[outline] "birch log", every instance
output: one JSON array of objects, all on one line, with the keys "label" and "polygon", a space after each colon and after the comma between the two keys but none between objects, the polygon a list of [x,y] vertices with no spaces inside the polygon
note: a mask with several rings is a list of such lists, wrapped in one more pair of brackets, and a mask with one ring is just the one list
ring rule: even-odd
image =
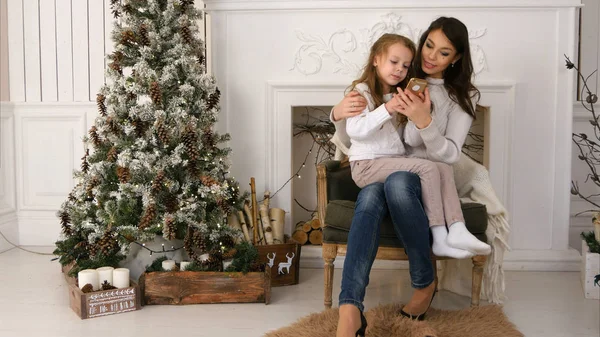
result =
[{"label": "birch log", "polygon": [[270,208],[269,211],[269,217],[273,234],[274,243],[281,244],[285,243],[284,240],[284,234],[285,214],[285,210],[278,208]]},{"label": "birch log", "polygon": [[249,206],[247,200],[244,204],[244,211],[248,219],[248,224],[253,233],[253,235],[252,239],[253,245],[256,245],[258,237],[256,225],[253,222],[252,213]]},{"label": "birch log", "polygon": [[[229,226],[240,231],[241,232],[242,231],[240,223],[236,214],[232,213],[227,216],[227,222]],[[245,238],[245,237],[240,238],[236,239],[236,245],[246,239]]]},{"label": "birch log", "polygon": [[250,236],[249,234],[248,227],[245,220],[244,214],[242,211],[238,211],[238,216],[241,228],[244,235],[244,237],[247,242],[251,242]]},{"label": "birch log", "polygon": [[273,240],[273,234],[268,213],[268,209],[267,207],[264,203],[260,205],[260,216],[264,231],[264,236],[266,243],[266,244],[271,245],[274,243]]},{"label": "birch log", "polygon": [[268,211],[269,208],[270,200],[270,191],[265,191],[263,197],[263,203],[266,207]]}]

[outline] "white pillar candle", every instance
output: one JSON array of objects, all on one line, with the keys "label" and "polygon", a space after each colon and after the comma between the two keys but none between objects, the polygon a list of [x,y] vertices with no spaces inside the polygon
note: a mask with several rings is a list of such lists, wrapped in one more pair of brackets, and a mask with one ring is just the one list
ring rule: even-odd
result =
[{"label": "white pillar candle", "polygon": [[223,263],[223,270],[228,269],[226,268],[230,266],[228,265],[231,265],[233,261],[233,259],[228,259],[230,260],[224,260]]},{"label": "white pillar candle", "polygon": [[99,288],[99,280],[98,273],[96,270],[92,269],[85,269],[87,270],[82,270],[78,272],[78,285],[81,290],[86,284],[90,284],[93,286],[93,290],[98,290]]},{"label": "white pillar candle", "polygon": [[190,265],[192,263],[187,261],[182,261],[180,264],[180,270],[183,271],[187,268],[186,267]]},{"label": "white pillar candle", "polygon": [[168,271],[172,270],[175,266],[175,261],[173,260],[165,260],[163,261],[162,262],[162,266],[163,270]]},{"label": "white pillar candle", "polygon": [[109,266],[105,267],[97,268],[96,271],[98,272],[99,282],[100,288],[104,282],[107,281],[111,286],[113,283],[113,274],[114,268]]},{"label": "white pillar candle", "polygon": [[118,268],[113,270],[113,286],[117,287],[118,288],[126,288],[130,286],[129,273],[130,275],[129,269],[125,268]]}]

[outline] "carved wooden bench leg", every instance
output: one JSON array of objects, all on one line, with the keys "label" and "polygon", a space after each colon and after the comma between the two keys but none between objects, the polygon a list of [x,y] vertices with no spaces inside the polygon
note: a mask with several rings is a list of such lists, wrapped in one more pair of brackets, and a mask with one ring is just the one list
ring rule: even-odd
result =
[{"label": "carved wooden bench leg", "polygon": [[324,260],[324,304],[325,308],[332,308],[332,293],[334,270],[334,261],[337,255],[337,244],[328,244],[324,243],[322,247],[322,253]]},{"label": "carved wooden bench leg", "polygon": [[483,278],[483,273],[484,265],[487,259],[487,256],[479,255],[472,258],[473,263],[472,276],[472,287],[471,306],[474,307],[479,306],[481,290]]}]

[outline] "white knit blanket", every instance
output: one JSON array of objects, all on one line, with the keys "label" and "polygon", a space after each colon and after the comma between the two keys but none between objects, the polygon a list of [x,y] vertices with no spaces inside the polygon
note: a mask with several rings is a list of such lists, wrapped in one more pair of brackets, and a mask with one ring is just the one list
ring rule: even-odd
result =
[{"label": "white knit blanket", "polygon": [[[461,202],[474,202],[486,205],[488,216],[488,226],[486,232],[488,243],[492,246],[492,251],[485,263],[481,299],[494,303],[502,303],[505,298],[505,285],[504,272],[502,267],[505,251],[510,250],[508,243],[508,238],[510,230],[507,211],[497,197],[492,185],[487,169],[462,153],[460,160],[453,166],[455,181]],[[446,260],[441,262],[442,270],[439,275],[440,289],[445,289],[466,296],[471,296],[472,274],[472,259]]]}]

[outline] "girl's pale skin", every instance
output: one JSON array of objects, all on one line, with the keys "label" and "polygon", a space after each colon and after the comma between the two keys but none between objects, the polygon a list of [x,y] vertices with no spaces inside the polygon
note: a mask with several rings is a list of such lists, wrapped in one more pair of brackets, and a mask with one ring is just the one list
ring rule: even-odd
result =
[{"label": "girl's pale skin", "polygon": [[[435,30],[430,32],[421,52],[422,57],[421,61],[423,71],[431,78],[443,78],[443,72],[452,64],[458,61],[461,55],[457,54],[456,50],[441,30]],[[386,103],[386,109],[391,113],[402,113],[420,129],[427,127],[432,122],[431,111],[431,104],[428,87],[423,96],[418,96],[407,90],[399,90],[393,99]],[[367,106],[366,99],[354,90],[345,96],[343,100],[333,108],[333,120],[338,120],[359,115]],[[356,306],[350,304],[340,305],[338,327],[336,336],[354,336],[360,325],[360,312]],[[426,310],[434,293],[436,286],[435,282],[425,288],[415,290],[411,299],[404,307],[404,311],[415,315],[420,314]]]}]

